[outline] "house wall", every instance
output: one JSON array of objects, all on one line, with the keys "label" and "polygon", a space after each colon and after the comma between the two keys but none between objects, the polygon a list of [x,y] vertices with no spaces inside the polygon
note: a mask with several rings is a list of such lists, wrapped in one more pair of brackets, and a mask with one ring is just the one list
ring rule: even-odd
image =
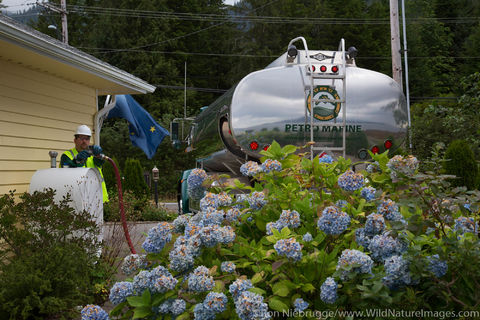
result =
[{"label": "house wall", "polygon": [[30,67],[0,59],[0,196],[15,189],[17,195],[28,190],[30,179],[36,170],[50,168],[49,150],[58,151],[57,166],[61,155],[65,150],[73,147],[73,135],[78,125],[85,124],[93,129],[93,121],[96,111],[96,90],[92,88],[63,79],[56,76],[35,70]]}]

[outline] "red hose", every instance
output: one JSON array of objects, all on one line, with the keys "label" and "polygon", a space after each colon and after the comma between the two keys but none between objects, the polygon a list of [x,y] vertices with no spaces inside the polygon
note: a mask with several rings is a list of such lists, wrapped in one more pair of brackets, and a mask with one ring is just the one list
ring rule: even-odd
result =
[{"label": "red hose", "polygon": [[136,254],[136,252],[132,243],[129,233],[124,210],[123,196],[121,184],[121,181],[118,169],[114,161],[110,158],[106,156],[104,156],[105,159],[109,161],[112,165],[113,166],[117,182],[118,194],[121,219],[121,220],[125,236],[127,242],[129,247],[132,254]]}]

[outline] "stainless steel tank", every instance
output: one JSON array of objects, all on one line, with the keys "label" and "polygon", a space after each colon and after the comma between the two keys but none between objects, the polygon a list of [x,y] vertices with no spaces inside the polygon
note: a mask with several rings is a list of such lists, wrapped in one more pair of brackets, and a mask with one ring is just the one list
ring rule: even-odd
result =
[{"label": "stainless steel tank", "polygon": [[[274,139],[281,145],[289,144],[302,146],[311,140],[311,129],[316,146],[323,147],[342,146],[343,108],[346,108],[345,126],[346,142],[346,156],[356,159],[360,153],[377,145],[382,152],[385,139],[389,139],[393,144],[393,149],[402,146],[405,142],[408,122],[406,100],[398,84],[386,75],[373,71],[356,67],[353,59],[343,69],[341,51],[309,51],[313,73],[331,72],[335,65],[338,70],[335,74],[345,74],[345,80],[337,79],[315,79],[313,89],[314,99],[321,98],[331,102],[313,102],[314,117],[312,126],[310,120],[311,105],[310,101],[309,70],[305,51],[299,50],[295,63],[287,62],[287,52],[264,69],[250,74],[212,104],[197,117],[192,129],[190,139],[194,148],[201,151],[203,156],[199,161],[201,166],[208,170],[213,171],[238,173],[238,167],[248,159],[259,159],[261,150],[268,147]],[[344,104],[333,102],[346,98]],[[340,155],[335,152],[330,152],[335,156]]]}]

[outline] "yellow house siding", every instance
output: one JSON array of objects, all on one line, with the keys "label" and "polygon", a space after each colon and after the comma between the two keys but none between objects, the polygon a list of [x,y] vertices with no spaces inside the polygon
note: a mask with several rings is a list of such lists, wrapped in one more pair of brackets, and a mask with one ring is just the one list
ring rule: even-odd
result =
[{"label": "yellow house siding", "polygon": [[0,124],[0,195],[7,193],[15,188],[17,194],[28,190],[31,177],[36,170],[50,167],[49,150],[58,151],[57,162],[62,152],[73,147],[73,135],[77,125],[86,124],[93,129],[93,121],[96,110],[96,89],[92,88],[44,73],[19,64],[0,59]]}]

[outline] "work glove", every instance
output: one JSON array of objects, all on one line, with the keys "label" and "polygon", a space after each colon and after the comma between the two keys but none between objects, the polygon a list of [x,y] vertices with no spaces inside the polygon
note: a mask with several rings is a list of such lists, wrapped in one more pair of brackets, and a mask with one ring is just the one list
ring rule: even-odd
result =
[{"label": "work glove", "polygon": [[79,152],[76,157],[77,161],[82,162],[84,162],[90,155],[90,153],[88,151],[84,150],[80,152]]},{"label": "work glove", "polygon": [[100,146],[96,145],[93,145],[92,147],[92,151],[94,156],[98,156],[98,155],[102,154],[103,150]]}]

